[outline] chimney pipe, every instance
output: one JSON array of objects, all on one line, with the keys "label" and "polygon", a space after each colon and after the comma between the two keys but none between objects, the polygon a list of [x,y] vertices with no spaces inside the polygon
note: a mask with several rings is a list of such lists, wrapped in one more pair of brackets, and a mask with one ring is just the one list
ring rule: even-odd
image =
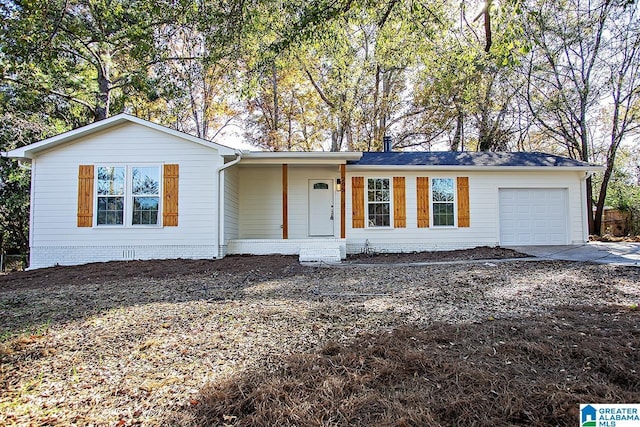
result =
[{"label": "chimney pipe", "polygon": [[392,146],[392,137],[387,135],[386,134],[383,138],[383,151],[385,152],[389,152],[393,151]]}]

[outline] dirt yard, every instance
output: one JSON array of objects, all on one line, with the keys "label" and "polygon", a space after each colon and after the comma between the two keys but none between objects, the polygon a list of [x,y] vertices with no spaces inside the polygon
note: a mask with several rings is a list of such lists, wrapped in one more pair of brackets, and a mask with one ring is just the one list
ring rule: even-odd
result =
[{"label": "dirt yard", "polygon": [[[231,257],[217,261],[163,261],[116,263],[46,269],[0,276],[0,425],[81,425],[350,426],[443,426],[578,425],[578,403],[640,403],[640,268],[587,264],[521,261],[419,266],[381,264],[315,268],[299,266],[295,257]],[[472,251],[467,258],[483,258]]]}]

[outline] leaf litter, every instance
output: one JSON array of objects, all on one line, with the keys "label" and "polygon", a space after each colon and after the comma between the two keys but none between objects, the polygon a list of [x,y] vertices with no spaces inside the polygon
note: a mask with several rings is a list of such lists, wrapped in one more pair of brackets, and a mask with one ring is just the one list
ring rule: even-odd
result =
[{"label": "leaf litter", "polygon": [[5,425],[364,425],[574,425],[579,402],[640,402],[638,365],[640,268],[561,262],[515,262],[460,265],[316,268],[300,266],[293,257],[230,257],[216,261],[139,261],[37,270],[0,276],[0,424]]}]

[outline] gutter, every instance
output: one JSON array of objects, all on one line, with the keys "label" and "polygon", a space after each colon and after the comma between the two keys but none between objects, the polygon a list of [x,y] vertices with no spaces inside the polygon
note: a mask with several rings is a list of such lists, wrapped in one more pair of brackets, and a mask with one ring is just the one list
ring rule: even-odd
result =
[{"label": "gutter", "polygon": [[[17,158],[18,167],[24,170],[30,171],[32,170],[31,166],[27,165],[23,162],[24,158]],[[0,158],[11,158],[8,154],[8,152],[0,151]]]},{"label": "gutter", "polygon": [[237,157],[230,162],[224,164],[216,169],[218,181],[218,216],[217,220],[218,246],[217,250],[218,254],[217,257],[218,259],[222,258],[220,255],[220,249],[224,242],[223,227],[224,223],[224,189],[222,186],[222,171],[230,167],[235,165],[241,161],[243,156],[242,151],[238,150],[234,152]]},{"label": "gutter", "polygon": [[32,170],[32,167],[24,164],[21,160],[18,160],[18,164],[19,168],[30,171]]},{"label": "gutter", "polygon": [[459,171],[463,170],[480,171],[584,171],[592,174],[605,168],[601,166],[485,166],[437,165],[351,165],[347,164],[347,170],[394,170],[423,171],[433,170],[434,171]]},{"label": "gutter", "polygon": [[256,159],[263,160],[267,159],[276,160],[286,160],[299,159],[306,160],[310,159],[331,160],[359,160],[362,156],[362,152],[349,152],[313,151],[309,152],[285,151],[276,152],[266,151],[250,151],[245,153],[245,159],[258,160]]}]

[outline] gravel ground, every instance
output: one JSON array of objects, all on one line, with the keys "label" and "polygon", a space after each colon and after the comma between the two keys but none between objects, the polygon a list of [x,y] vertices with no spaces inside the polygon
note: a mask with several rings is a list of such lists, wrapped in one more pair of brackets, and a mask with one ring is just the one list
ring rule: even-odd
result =
[{"label": "gravel ground", "polygon": [[564,306],[634,308],[640,301],[640,269],[564,262],[526,262],[484,263],[407,267],[379,265],[313,268],[300,266],[293,257],[232,257],[218,261],[182,262],[182,268],[170,269],[180,261],[119,263],[18,273],[0,278],[0,425],[100,425],[167,424],[187,408],[198,404],[203,387],[233,378],[250,368],[276,366],[284,355],[319,350],[329,341],[342,346],[367,333],[379,333],[408,325],[426,328],[437,322],[465,325],[542,316]]}]

